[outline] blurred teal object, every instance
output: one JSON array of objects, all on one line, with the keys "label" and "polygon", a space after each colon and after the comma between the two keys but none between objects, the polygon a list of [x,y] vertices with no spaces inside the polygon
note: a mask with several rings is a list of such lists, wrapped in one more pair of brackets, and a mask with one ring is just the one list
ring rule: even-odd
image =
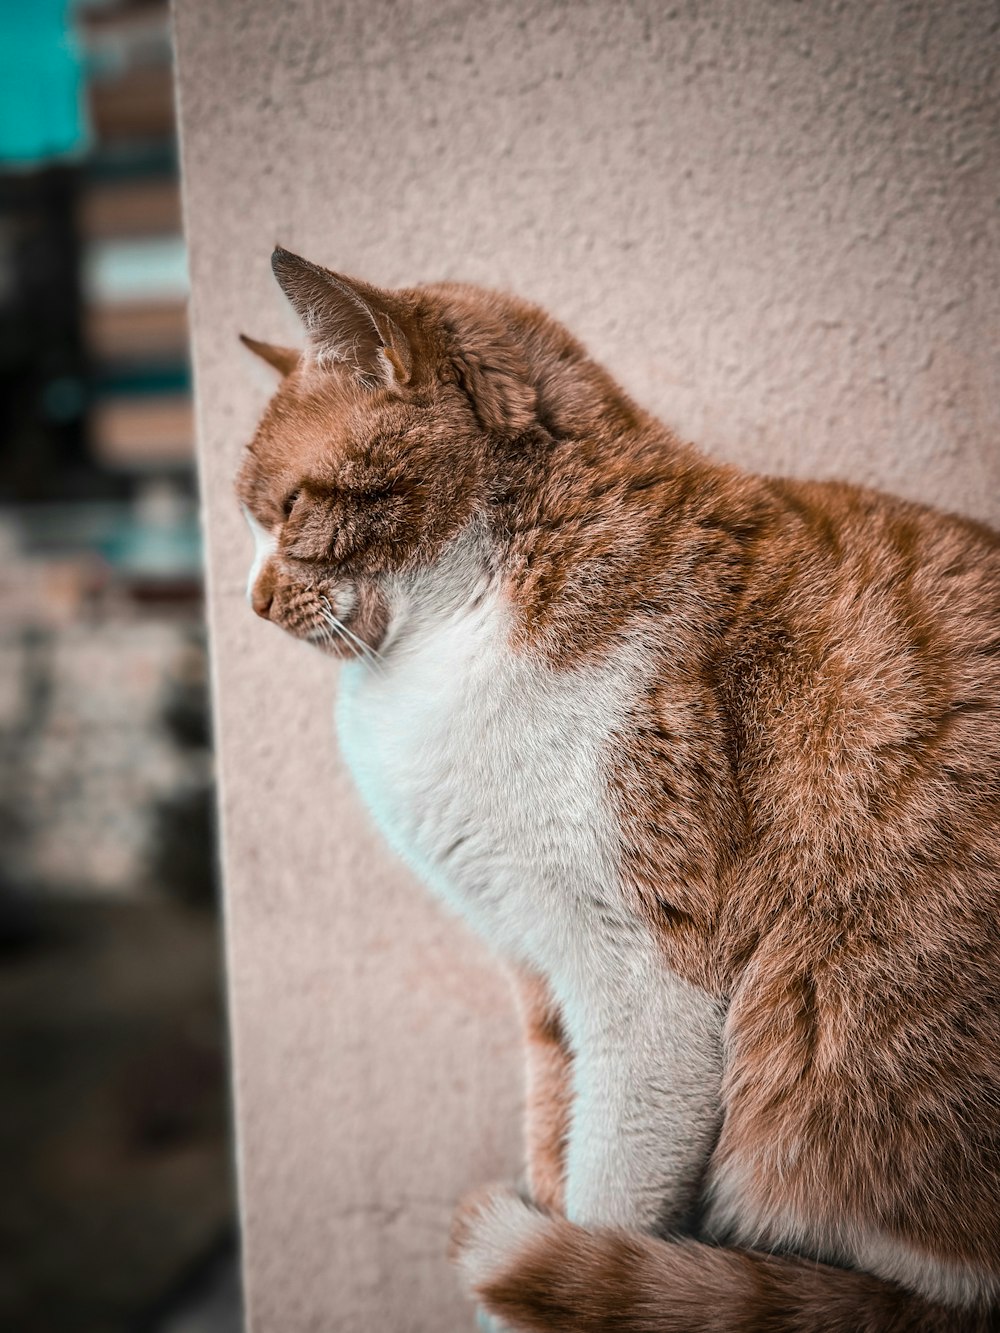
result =
[{"label": "blurred teal object", "polygon": [[70,15],[71,0],[0,0],[0,165],[26,167],[77,155],[87,146],[88,134],[83,92],[82,63]]}]

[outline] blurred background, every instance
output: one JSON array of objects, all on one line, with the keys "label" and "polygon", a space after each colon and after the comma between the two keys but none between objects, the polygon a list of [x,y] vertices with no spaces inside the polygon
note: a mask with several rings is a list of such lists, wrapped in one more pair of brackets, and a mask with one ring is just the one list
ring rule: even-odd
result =
[{"label": "blurred background", "polygon": [[167,0],[0,0],[0,1059],[0,1145],[5,1186],[0,1193],[0,1328],[26,1333],[72,1330],[235,1330],[240,1326],[213,823],[213,782],[186,321],[187,280],[178,181]]}]

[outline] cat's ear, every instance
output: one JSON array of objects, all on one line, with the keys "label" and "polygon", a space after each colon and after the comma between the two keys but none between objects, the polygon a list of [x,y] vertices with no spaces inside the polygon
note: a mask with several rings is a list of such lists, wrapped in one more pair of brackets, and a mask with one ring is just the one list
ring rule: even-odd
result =
[{"label": "cat's ear", "polygon": [[279,346],[260,341],[242,333],[238,335],[241,342],[251,351],[278,371],[283,376],[288,376],[298,365],[300,358],[299,350]]},{"label": "cat's ear", "polygon": [[412,353],[406,338],[393,315],[392,295],[369,285],[333,272],[278,247],[272,255],[272,269],[281,288],[304,324],[311,348],[319,363],[342,362],[368,384],[407,384],[413,371]]}]

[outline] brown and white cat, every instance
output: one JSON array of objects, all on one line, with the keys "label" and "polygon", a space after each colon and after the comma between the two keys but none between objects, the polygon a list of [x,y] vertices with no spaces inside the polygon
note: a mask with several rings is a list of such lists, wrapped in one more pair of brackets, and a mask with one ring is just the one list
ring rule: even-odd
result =
[{"label": "brown and white cat", "polygon": [[1000,539],[981,525],[855,487],[765,479],[708,461],[633,403],[562,326],[522,300],[448,283],[388,293],[276,250],[273,271],[308,332],[303,354],[245,340],[283,375],[243,461],[237,488],[259,545],[248,591],[257,614],[346,662],[340,682],[339,737],[358,784],[393,846],[517,971],[529,1040],[529,1198],[492,1187],[458,1210],[453,1245],[466,1284],[484,1309],[513,1329],[677,1333],[922,1333],[1000,1328]]}]

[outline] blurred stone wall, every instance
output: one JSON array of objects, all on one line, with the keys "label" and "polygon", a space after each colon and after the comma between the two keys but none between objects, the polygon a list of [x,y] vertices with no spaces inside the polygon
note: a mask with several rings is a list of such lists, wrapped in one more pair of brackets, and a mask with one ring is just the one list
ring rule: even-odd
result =
[{"label": "blurred stone wall", "polygon": [[21,896],[144,896],[163,891],[189,901],[208,902],[212,896],[215,859],[211,822],[213,773],[208,726],[204,634],[199,601],[188,596],[180,605],[136,606],[129,585],[94,556],[48,557],[22,551],[16,527],[0,518],[0,803],[0,840],[4,846],[0,890]]},{"label": "blurred stone wall", "polygon": [[478,944],[431,902],[379,842],[339,766],[327,723],[336,681],[324,661],[252,619],[242,597],[250,546],[231,493],[231,479],[270,384],[235,341],[237,329],[281,341],[295,335],[267,265],[275,241],[339,269],[387,284],[452,277],[512,288],[561,315],[642,401],[714,453],[753,468],[858,479],[992,520],[1000,519],[996,297],[1000,249],[996,153],[998,12],[990,0],[843,0],[825,5],[727,0],[455,3],[287,0],[177,0],[176,17],[202,474],[208,523],[218,745],[221,760],[229,959],[249,1302],[255,1332],[372,1328],[436,1332],[469,1326],[442,1256],[450,1204],[463,1188],[516,1169],[519,1063],[505,993]]}]

